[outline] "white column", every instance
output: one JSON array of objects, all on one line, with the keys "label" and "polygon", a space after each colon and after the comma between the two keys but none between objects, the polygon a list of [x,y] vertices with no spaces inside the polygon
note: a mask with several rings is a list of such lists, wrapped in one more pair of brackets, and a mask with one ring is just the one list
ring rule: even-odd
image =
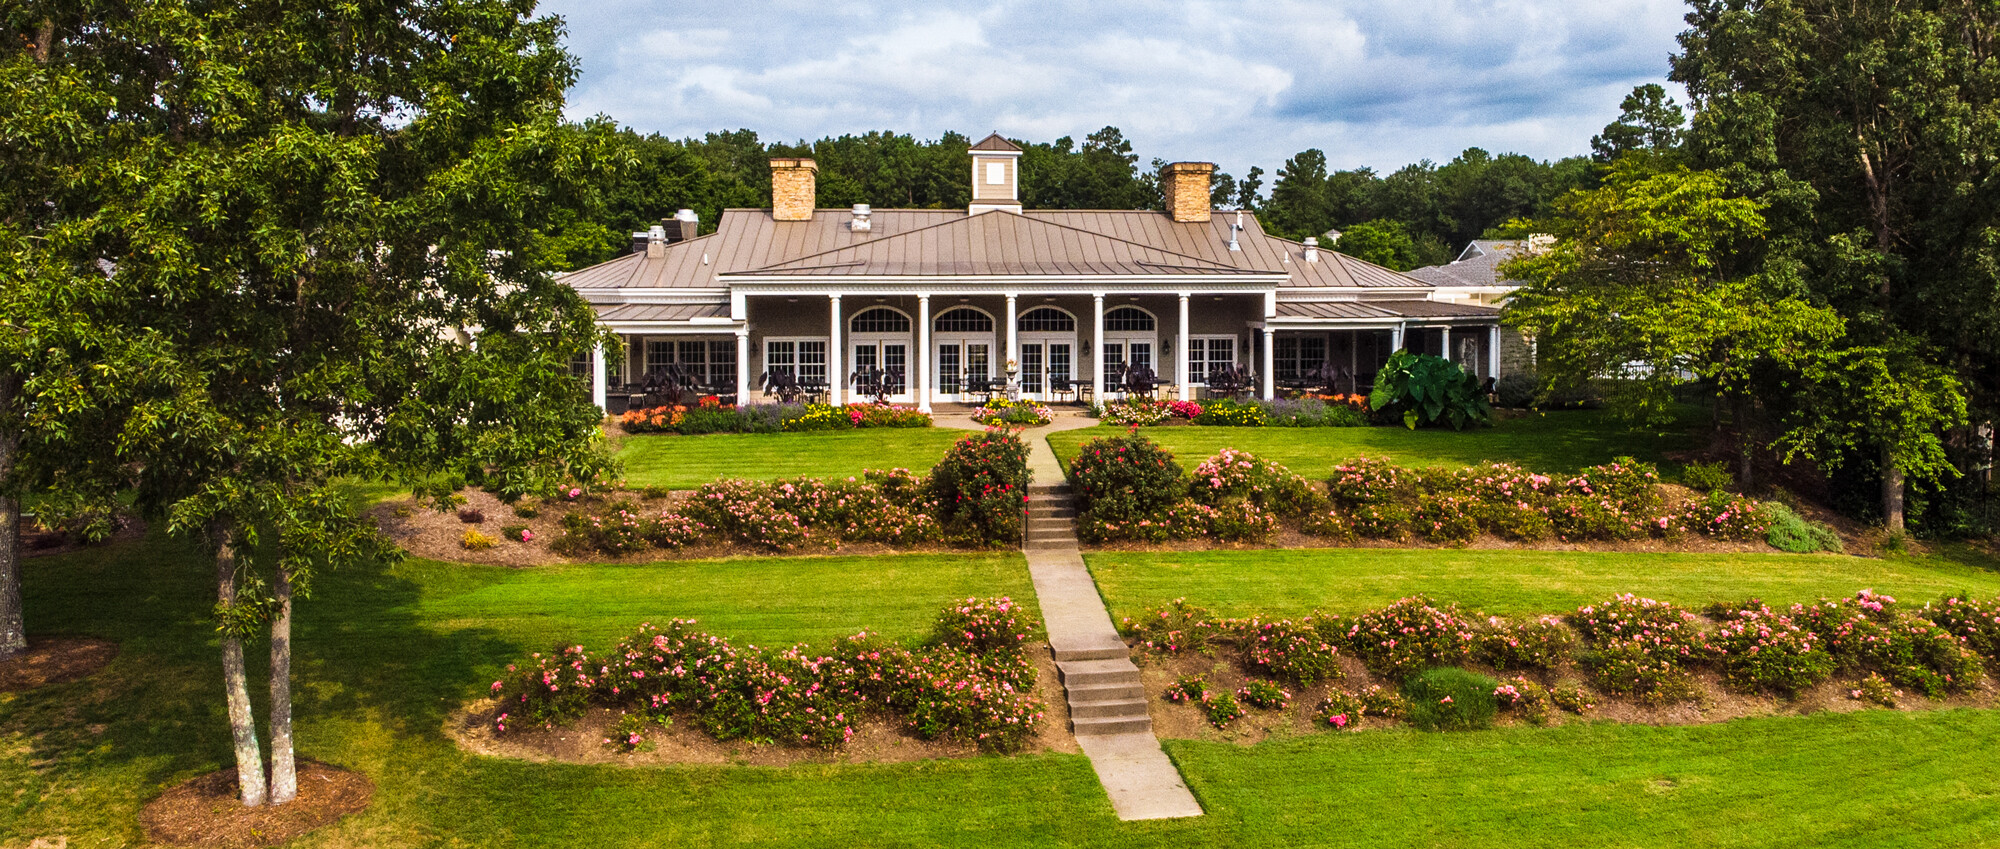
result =
[{"label": "white column", "polygon": [[1400,323],[1392,328],[1391,348],[1390,353],[1391,355],[1403,349],[1403,326]]},{"label": "white column", "polygon": [[1441,346],[1440,344],[1441,355],[1448,361],[1455,362],[1450,343],[1450,328],[1448,325],[1440,328],[1441,334]]},{"label": "white column", "polygon": [[1191,400],[1191,384],[1189,378],[1189,353],[1190,345],[1188,336],[1190,324],[1189,315],[1189,294],[1183,293],[1178,296],[1178,334],[1175,373],[1178,395],[1181,400]]},{"label": "white column", "polygon": [[1488,339],[1488,378],[1498,379],[1500,372],[1501,327],[1496,324],[1489,328]]},{"label": "white column", "polygon": [[830,298],[830,333],[827,357],[827,364],[829,388],[828,401],[835,406],[841,406],[846,375],[843,368],[842,296],[834,293]]},{"label": "white column", "polygon": [[1266,326],[1263,330],[1263,353],[1261,395],[1264,400],[1275,400],[1275,383],[1274,378],[1275,356],[1274,350],[1275,330]]},{"label": "white column", "polygon": [[750,361],[749,330],[746,326],[735,331],[737,363],[736,367],[737,403],[739,407],[751,402],[753,392]]},{"label": "white column", "polygon": [[915,382],[916,394],[919,410],[927,413],[932,411],[932,379],[931,374],[933,361],[930,340],[931,324],[929,295],[918,295],[919,308],[918,327],[916,339],[917,350],[913,356],[912,378]]},{"label": "white column", "polygon": [[1105,371],[1102,367],[1105,348],[1104,294],[1093,294],[1093,328],[1091,366],[1093,373],[1089,375],[1094,390],[1092,395],[1093,399],[1103,399],[1108,388],[1103,385],[1106,379]]},{"label": "white column", "polygon": [[[1018,364],[1020,354],[1017,309],[1017,295],[1010,293],[1005,296],[1005,314],[1004,318],[1007,328],[1008,343],[1006,361]],[[1013,375],[1004,375],[1011,382]],[[1003,367],[1003,376],[1006,371]]]},{"label": "white column", "polygon": [[608,384],[606,353],[604,344],[600,343],[593,351],[592,362],[592,403],[608,414],[607,388]]}]

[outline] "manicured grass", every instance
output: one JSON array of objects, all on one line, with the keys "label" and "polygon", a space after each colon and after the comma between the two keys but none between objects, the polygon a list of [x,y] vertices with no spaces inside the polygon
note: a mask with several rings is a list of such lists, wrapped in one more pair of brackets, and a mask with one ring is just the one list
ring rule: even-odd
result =
[{"label": "manicured grass", "polygon": [[[1285,465],[1293,471],[1315,481],[1327,477],[1335,465],[1358,456],[1388,457],[1406,465],[1459,467],[1489,460],[1515,463],[1536,471],[1567,472],[1626,456],[1662,463],[1665,453],[1693,446],[1685,423],[1666,432],[1630,430],[1625,424],[1600,411],[1554,411],[1501,421],[1493,427],[1453,431],[1446,429],[1409,430],[1391,427],[1325,428],[1245,428],[1197,426],[1142,427],[1140,433],[1168,448],[1188,468],[1226,448],[1236,448]],[[1050,434],[1050,444],[1065,465],[1086,440],[1123,433],[1123,427],[1103,426]]]},{"label": "manicured grass", "polygon": [[1301,549],[1172,553],[1093,552],[1085,558],[1115,617],[1133,616],[1181,597],[1226,616],[1299,615],[1318,609],[1331,613],[1357,613],[1420,592],[1492,614],[1511,615],[1563,612],[1625,591],[1692,606],[1757,596],[1774,605],[1845,596],[1865,587],[1919,603],[1950,593],[1969,592],[1982,599],[2000,595],[2000,564],[1967,551],[1948,556],[1877,559],[1831,555],[1639,553],[1494,550]]},{"label": "manicured grass", "polygon": [[[1873,713],[1735,722],[1691,729],[1584,725],[1435,736],[1401,732],[1316,737],[1256,746],[1168,742],[1209,814],[1189,821],[1118,823],[1086,759],[1073,754],[888,765],[628,768],[534,763],[468,756],[450,742],[444,728],[459,704],[480,696],[501,666],[557,636],[612,637],[640,619],[689,614],[732,638],[774,643],[818,639],[864,623],[903,636],[919,633],[941,597],[1026,591],[1019,559],[1000,555],[879,558],[782,558],[517,571],[419,561],[323,574],[299,610],[296,666],[300,753],[367,773],[378,785],[372,808],[293,845],[541,847],[764,846],[1454,846],[1480,844],[1563,846],[1972,846],[2000,831],[2000,776],[1985,766],[2000,738],[2000,712]],[[230,762],[209,608],[211,564],[157,536],[140,543],[28,561],[26,591],[31,632],[95,634],[120,641],[123,653],[106,670],[86,680],[0,699],[0,847],[61,835],[73,846],[141,843],[135,811],[162,788]]]},{"label": "manicured grass", "polygon": [[905,468],[926,473],[952,444],[969,435],[960,429],[934,428],[874,428],[846,431],[776,434],[719,434],[699,436],[639,435],[627,437],[616,456],[624,462],[627,481],[631,486],[658,486],[676,489],[693,489],[721,477],[760,479],[857,476],[867,469]]},{"label": "manicured grass", "polygon": [[1197,796],[1212,812],[1223,811],[1261,846],[1868,847],[1992,846],[2000,832],[2000,773],[1991,768],[1992,752],[2000,740],[2000,711],[1953,710],[1913,714],[1885,711],[1741,720],[1716,725],[1672,727],[1580,723],[1549,729],[1523,727],[1455,734],[1394,731],[1308,737],[1244,748],[1224,743],[1166,742]]}]

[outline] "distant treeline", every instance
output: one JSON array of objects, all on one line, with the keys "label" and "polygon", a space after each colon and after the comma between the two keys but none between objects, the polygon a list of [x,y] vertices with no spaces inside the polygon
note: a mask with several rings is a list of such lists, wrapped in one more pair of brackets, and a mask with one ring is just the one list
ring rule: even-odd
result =
[{"label": "distant treeline", "polygon": [[[619,177],[604,189],[603,210],[572,227],[569,256],[578,265],[610,259],[629,250],[629,233],[649,227],[683,207],[697,211],[703,233],[712,231],[723,208],[769,206],[771,156],[811,156],[818,164],[818,203],[823,209],[865,203],[882,208],[964,208],[970,201],[969,137],[953,132],[931,142],[888,131],[826,138],[810,142],[764,142],[750,130],[711,133],[702,138],[675,139],[620,129],[600,136],[618,162]],[[1342,250],[1400,270],[1448,261],[1467,241],[1487,235],[1512,236],[1508,222],[1545,216],[1553,199],[1570,189],[1594,184],[1597,170],[1589,156],[1547,161],[1471,148],[1447,163],[1418,162],[1383,175],[1370,168],[1328,172],[1324,153],[1312,148],[1287,159],[1265,192],[1265,171],[1255,166],[1241,178],[1218,172],[1212,187],[1216,206],[1255,211],[1268,231],[1295,239],[1340,230],[1349,235]],[[1021,173],[1022,202],[1029,209],[1159,209],[1158,159],[1143,168],[1119,128],[1107,126],[1078,142],[1067,135],[1051,143],[1016,140],[1024,149]]]}]

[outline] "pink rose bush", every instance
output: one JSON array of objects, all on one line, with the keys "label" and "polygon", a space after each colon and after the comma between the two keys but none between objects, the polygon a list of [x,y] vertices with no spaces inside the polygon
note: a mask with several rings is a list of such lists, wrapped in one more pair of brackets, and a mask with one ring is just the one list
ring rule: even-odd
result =
[{"label": "pink rose bush", "polygon": [[640,747],[651,725],[685,721],[720,740],[743,740],[836,750],[852,738],[857,723],[871,715],[896,717],[924,739],[960,739],[997,752],[1021,748],[1044,716],[1044,705],[1034,693],[1037,672],[1024,647],[1034,630],[1017,605],[1004,599],[967,601],[947,609],[942,621],[963,621],[965,607],[984,611],[989,627],[1018,639],[974,645],[932,644],[910,649],[865,632],[837,640],[823,651],[802,645],[776,650],[742,647],[698,629],[694,620],[674,619],[661,628],[648,623],[605,653],[593,655],[578,644],[532,655],[529,663],[511,665],[494,687],[502,706],[494,727],[503,734],[509,723],[555,727],[574,721],[595,705],[622,709],[627,717],[607,743],[627,749]]}]

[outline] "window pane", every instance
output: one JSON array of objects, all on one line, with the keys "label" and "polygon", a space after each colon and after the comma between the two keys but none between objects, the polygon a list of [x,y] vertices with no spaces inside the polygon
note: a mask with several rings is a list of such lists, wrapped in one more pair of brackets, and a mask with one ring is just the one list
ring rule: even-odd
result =
[{"label": "window pane", "polygon": [[1075,330],[1075,319],[1067,313],[1050,307],[1041,307],[1029,311],[1021,316],[1018,326],[1021,331],[1071,332]]},{"label": "window pane", "polygon": [[956,344],[944,344],[939,346],[938,355],[938,392],[945,394],[958,394],[961,390],[961,346]]},{"label": "window pane", "polygon": [[965,333],[992,332],[995,327],[990,316],[973,309],[960,307],[948,310],[934,319],[935,329],[940,332],[961,332]]},{"label": "window pane", "polygon": [[823,383],[827,382],[827,342],[823,340],[813,340],[797,342],[797,374],[800,380],[806,382]]},{"label": "window pane", "polygon": [[850,322],[852,331],[858,333],[908,333],[911,329],[911,323],[908,317],[899,312],[885,308],[876,307],[868,309],[857,315]]}]

